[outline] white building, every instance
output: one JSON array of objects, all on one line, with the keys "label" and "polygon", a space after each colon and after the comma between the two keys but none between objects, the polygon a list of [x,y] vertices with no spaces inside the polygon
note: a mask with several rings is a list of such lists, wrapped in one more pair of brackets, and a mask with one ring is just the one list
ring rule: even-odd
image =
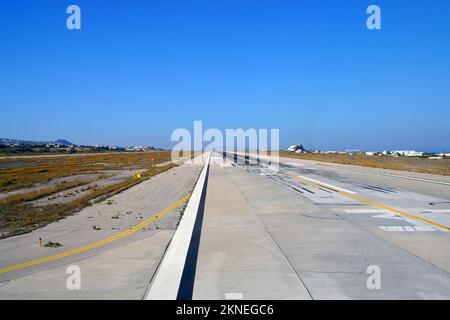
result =
[{"label": "white building", "polygon": [[420,152],[412,150],[397,150],[399,151],[394,151],[391,153],[397,154],[401,156],[415,157],[419,156],[423,156],[424,152]]},{"label": "white building", "polygon": [[289,146],[287,150],[287,151],[294,152],[298,152],[296,151],[300,150],[300,152],[304,151],[304,148],[302,144],[296,144]]}]

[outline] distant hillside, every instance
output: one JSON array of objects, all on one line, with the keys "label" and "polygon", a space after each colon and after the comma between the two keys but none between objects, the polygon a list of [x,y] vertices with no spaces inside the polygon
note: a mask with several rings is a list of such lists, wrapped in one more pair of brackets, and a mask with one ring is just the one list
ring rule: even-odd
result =
[{"label": "distant hillside", "polygon": [[64,139],[60,139],[53,141],[30,141],[15,139],[0,138],[0,145],[17,145],[21,146],[38,145],[43,145],[52,144],[66,146],[70,146],[75,145],[72,143]]}]

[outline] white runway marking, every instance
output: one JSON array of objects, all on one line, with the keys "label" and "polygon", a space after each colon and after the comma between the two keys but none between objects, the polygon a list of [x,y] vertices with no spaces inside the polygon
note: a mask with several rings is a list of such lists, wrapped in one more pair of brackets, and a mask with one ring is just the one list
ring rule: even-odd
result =
[{"label": "white runway marking", "polygon": [[421,211],[425,211],[431,213],[450,213],[450,209],[417,209]]},{"label": "white runway marking", "polygon": [[392,213],[388,212],[383,214],[373,216],[373,218],[389,219],[394,220],[400,221],[404,221],[412,224],[412,226],[379,226],[379,228],[385,231],[390,232],[431,232],[440,231],[440,229],[434,227],[413,219],[402,217]]},{"label": "white runway marking", "polygon": [[387,219],[400,220],[405,220],[404,218],[397,215],[386,213],[387,214],[382,214],[374,216],[372,217],[375,218]]},{"label": "white runway marking", "polygon": [[433,232],[437,231],[437,229],[433,227],[429,226],[379,226],[379,228],[385,231],[390,232],[417,232],[415,231],[424,232]]},{"label": "white runway marking", "polygon": [[318,184],[332,188],[343,191],[350,194],[356,194],[355,192],[333,185],[323,182],[313,179],[309,177],[303,176],[296,174],[297,176],[306,180],[308,180],[314,182]]},{"label": "white runway marking", "polygon": [[425,226],[416,226],[414,227],[416,231],[438,231],[438,229],[434,227],[430,226],[423,225]]},{"label": "white runway marking", "polygon": [[228,300],[242,300],[243,298],[243,294],[241,293],[225,293],[225,299]]},{"label": "white runway marking", "polygon": [[295,163],[286,163],[286,165],[296,166],[301,167],[305,166],[307,164]]},{"label": "white runway marking", "polygon": [[345,211],[348,213],[386,213],[389,211],[382,209],[346,209]]}]

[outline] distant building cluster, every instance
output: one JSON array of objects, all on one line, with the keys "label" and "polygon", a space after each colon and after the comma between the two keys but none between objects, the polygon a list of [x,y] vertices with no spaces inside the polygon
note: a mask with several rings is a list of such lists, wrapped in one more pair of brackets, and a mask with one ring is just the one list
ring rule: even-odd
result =
[{"label": "distant building cluster", "polygon": [[0,138],[0,148],[7,148],[28,151],[34,149],[38,149],[42,151],[50,151],[55,149],[62,150],[60,151],[66,150],[71,153],[79,152],[94,151],[117,151],[140,152],[162,150],[161,148],[157,148],[152,146],[130,146],[124,147],[104,145],[80,145],[74,144],[66,140],[61,139],[54,141],[49,142],[47,141],[27,141],[23,140],[11,139]]},{"label": "distant building cluster", "polygon": [[134,151],[139,152],[148,151],[157,150],[153,147],[141,146],[130,146],[124,149],[127,151]]},{"label": "distant building cluster", "polygon": [[302,144],[295,144],[288,147],[286,151],[290,152],[301,153],[331,154],[349,154],[347,155],[363,154],[367,156],[381,156],[404,157],[420,157],[424,158],[435,159],[450,158],[450,152],[442,152],[438,153],[430,152],[426,152],[411,150],[398,150],[386,151],[388,150],[380,151],[373,151],[351,150],[340,151],[334,150],[306,150]]},{"label": "distant building cluster", "polygon": [[83,145],[77,146],[75,145],[73,146],[75,149],[80,148],[93,148],[97,150],[106,150],[117,151],[138,152],[142,152],[151,151],[162,150],[164,149],[154,147],[152,146],[131,146],[123,147],[119,146],[99,145],[95,145],[91,146],[87,145]]}]

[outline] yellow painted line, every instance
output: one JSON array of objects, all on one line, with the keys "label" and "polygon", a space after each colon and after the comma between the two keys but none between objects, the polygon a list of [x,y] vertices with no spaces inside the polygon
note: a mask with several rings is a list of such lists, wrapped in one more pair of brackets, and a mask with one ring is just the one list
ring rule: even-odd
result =
[{"label": "yellow painted line", "polygon": [[155,215],[132,227],[127,230],[112,236],[96,242],[71,250],[57,254],[16,265],[3,268],[0,269],[0,274],[3,273],[17,270],[36,265],[63,258],[69,256],[87,251],[112,242],[134,233],[139,230],[148,225],[158,220],[163,217],[176,208],[187,201],[190,197],[190,195],[187,195]]},{"label": "yellow painted line", "polygon": [[370,205],[390,211],[413,219],[418,220],[436,227],[438,227],[448,231],[450,230],[450,227],[419,217],[385,205],[363,198],[349,193],[326,186],[311,180],[293,175],[289,175],[298,180],[324,188],[334,191],[340,194],[359,201],[366,203]]}]

